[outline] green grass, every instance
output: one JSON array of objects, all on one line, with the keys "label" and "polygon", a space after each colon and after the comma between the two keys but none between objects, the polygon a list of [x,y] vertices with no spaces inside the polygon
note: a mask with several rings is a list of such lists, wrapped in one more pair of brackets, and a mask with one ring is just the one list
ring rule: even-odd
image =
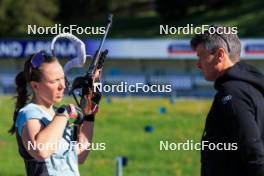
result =
[{"label": "green grass", "polygon": [[[182,150],[178,151],[159,151],[159,140],[174,142],[185,142],[189,139],[199,142],[204,124],[204,120],[211,102],[207,100],[179,100],[174,104],[170,104],[169,99],[157,98],[113,98],[110,105],[103,99],[101,104],[100,111],[97,116],[95,127],[95,131],[94,142],[102,142],[106,143],[106,151],[92,151],[85,163],[79,167],[81,175],[88,175],[111,176],[115,175],[115,157],[119,155],[127,156],[128,160],[128,166],[123,169],[123,176],[133,176],[137,175],[144,176],[198,176],[200,171],[200,156],[199,151],[186,151]],[[7,96],[1,97],[0,106],[1,117],[0,120],[0,175],[25,175],[24,164],[18,153],[15,136],[10,136],[7,131],[12,122],[13,100]],[[145,133],[144,126],[149,124],[153,125],[154,129],[152,133]],[[159,114],[159,106],[163,106],[167,109],[165,114]],[[67,98],[67,103],[72,100]]]}]

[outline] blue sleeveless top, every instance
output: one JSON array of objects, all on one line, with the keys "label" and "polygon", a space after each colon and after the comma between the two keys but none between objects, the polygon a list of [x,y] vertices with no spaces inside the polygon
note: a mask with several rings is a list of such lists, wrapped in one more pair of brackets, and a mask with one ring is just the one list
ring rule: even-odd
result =
[{"label": "blue sleeveless top", "polygon": [[26,170],[28,176],[34,175],[49,176],[55,176],[59,175],[68,176],[79,176],[78,164],[78,160],[77,149],[75,141],[73,141],[73,131],[68,121],[62,138],[58,146],[52,144],[44,145],[38,145],[28,142],[27,146],[28,150],[35,150],[37,146],[40,149],[46,149],[49,147],[56,147],[56,152],[49,157],[42,161],[37,160],[30,155],[27,151],[22,142],[22,131],[25,124],[27,120],[34,119],[38,119],[45,126],[50,125],[48,124],[52,121],[52,117],[37,105],[33,103],[30,103],[23,108],[19,111],[15,125],[16,127],[16,135],[19,148],[19,152],[25,162]]}]

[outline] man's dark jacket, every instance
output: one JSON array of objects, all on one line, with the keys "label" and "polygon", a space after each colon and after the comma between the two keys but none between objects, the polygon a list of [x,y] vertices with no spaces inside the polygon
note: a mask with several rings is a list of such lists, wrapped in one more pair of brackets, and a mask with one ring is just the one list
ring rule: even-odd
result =
[{"label": "man's dark jacket", "polygon": [[[224,75],[218,78],[215,82],[215,88],[217,91],[211,108],[208,114],[206,121],[204,133],[201,141],[208,145],[210,143],[218,144],[220,150],[209,150],[215,147],[211,144],[211,148],[207,147],[203,150],[201,150],[201,176],[264,176],[264,76],[257,70],[253,67],[242,62],[239,62],[227,70]],[[221,150],[221,147],[225,147],[225,150]],[[224,145],[218,143],[225,143]]]}]

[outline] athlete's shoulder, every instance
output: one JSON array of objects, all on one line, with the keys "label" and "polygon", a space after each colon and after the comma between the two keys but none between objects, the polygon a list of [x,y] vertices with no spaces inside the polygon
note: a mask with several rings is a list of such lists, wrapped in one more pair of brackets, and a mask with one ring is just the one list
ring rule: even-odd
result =
[{"label": "athlete's shoulder", "polygon": [[41,109],[35,104],[34,103],[30,103],[28,104],[22,108],[20,109],[19,113],[24,113],[32,111],[40,113],[42,113]]}]

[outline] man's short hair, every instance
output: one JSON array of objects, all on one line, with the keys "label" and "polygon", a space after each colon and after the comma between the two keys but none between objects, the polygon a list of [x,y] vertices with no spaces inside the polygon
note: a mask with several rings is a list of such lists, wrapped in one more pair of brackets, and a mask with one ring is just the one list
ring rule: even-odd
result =
[{"label": "man's short hair", "polygon": [[191,40],[191,45],[192,49],[196,50],[197,47],[200,43],[208,52],[213,53],[219,48],[223,48],[229,57],[232,62],[236,62],[240,59],[241,45],[239,38],[237,34],[233,34],[231,33],[225,34],[224,31],[229,31],[223,29],[228,27],[220,26],[214,26],[214,28],[220,28],[216,30],[215,29],[215,33],[210,34],[207,29],[203,34],[198,34],[194,36]]}]

